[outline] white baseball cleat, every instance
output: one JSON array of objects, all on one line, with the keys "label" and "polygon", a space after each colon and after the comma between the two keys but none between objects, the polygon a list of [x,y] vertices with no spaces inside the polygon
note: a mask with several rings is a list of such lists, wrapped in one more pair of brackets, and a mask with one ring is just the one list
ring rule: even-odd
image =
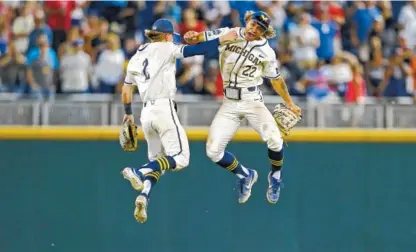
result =
[{"label": "white baseball cleat", "polygon": [[136,207],[134,211],[134,216],[137,221],[141,223],[145,223],[147,219],[147,210],[148,202],[147,198],[143,195],[139,195],[136,199],[135,203]]},{"label": "white baseball cleat", "polygon": [[126,167],[121,172],[124,178],[125,179],[130,181],[131,185],[135,190],[139,191],[143,190],[144,185],[143,184],[143,176],[140,172],[140,174],[136,174],[131,167]]}]

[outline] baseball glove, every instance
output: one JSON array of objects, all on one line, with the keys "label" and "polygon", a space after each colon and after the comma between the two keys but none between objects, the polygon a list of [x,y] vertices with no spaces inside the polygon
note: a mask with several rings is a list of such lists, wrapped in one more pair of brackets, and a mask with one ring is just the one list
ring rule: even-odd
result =
[{"label": "baseball glove", "polygon": [[138,147],[137,125],[129,121],[127,121],[123,123],[120,133],[119,137],[121,148],[125,151],[129,152],[136,151]]},{"label": "baseball glove", "polygon": [[272,114],[281,132],[286,136],[290,135],[290,130],[299,122],[301,121],[302,117],[297,115],[291,110],[283,103],[278,103],[275,107]]}]

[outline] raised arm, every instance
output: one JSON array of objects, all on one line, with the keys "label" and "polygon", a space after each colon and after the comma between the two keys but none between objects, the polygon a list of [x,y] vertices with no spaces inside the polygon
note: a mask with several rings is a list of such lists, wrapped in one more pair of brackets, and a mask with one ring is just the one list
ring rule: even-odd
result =
[{"label": "raised arm", "polygon": [[231,30],[228,28],[221,28],[216,30],[210,31],[199,32],[191,31],[187,32],[184,36],[184,40],[188,43],[191,44],[200,43],[206,41],[214,40],[227,33],[227,32]]},{"label": "raised arm", "polygon": [[235,41],[238,37],[237,32],[233,30],[223,34],[217,38],[208,41],[193,45],[182,45],[178,47],[177,48],[174,54],[175,59],[176,58],[184,58],[193,56],[198,55],[203,55],[211,51],[216,50],[217,50],[218,46],[221,44],[227,43]]}]

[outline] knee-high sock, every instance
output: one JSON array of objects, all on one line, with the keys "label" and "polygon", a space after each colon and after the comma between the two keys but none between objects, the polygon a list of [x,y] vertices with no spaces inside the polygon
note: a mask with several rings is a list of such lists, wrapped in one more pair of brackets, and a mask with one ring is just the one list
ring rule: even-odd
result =
[{"label": "knee-high sock", "polygon": [[279,180],[280,180],[281,174],[281,170],[283,163],[283,148],[279,151],[274,151],[270,149],[268,149],[268,156],[271,163],[271,173],[273,177]]},{"label": "knee-high sock", "polygon": [[176,162],[173,157],[169,156],[165,156],[152,161],[144,165],[139,168],[135,168],[134,170],[136,174],[140,174],[145,175],[151,172],[160,172],[164,170],[176,169]]},{"label": "knee-high sock", "polygon": [[223,158],[219,161],[218,160],[217,164],[231,172],[235,174],[240,178],[248,177],[249,173],[248,169],[241,165],[235,157],[234,155],[229,152],[225,151],[224,154]]},{"label": "knee-high sock", "polygon": [[148,197],[149,199],[152,188],[155,186],[159,179],[161,175],[161,173],[156,171],[157,172],[151,172],[145,175],[144,185],[144,189],[142,190],[141,195],[144,195],[147,199]]}]

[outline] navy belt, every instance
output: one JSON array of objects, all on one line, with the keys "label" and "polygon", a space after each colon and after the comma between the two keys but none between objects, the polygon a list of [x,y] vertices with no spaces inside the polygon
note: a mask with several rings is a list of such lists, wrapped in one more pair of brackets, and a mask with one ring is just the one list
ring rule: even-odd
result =
[{"label": "navy belt", "polygon": [[258,90],[258,86],[251,86],[253,87],[243,88],[240,89],[246,89],[250,92],[253,92]]},{"label": "navy belt", "polygon": [[[146,107],[147,107],[148,102],[150,102],[151,105],[154,105],[155,104],[157,100],[150,100],[152,101],[143,102],[143,106]],[[171,100],[169,100],[173,102],[175,110],[177,111],[177,103],[175,101]]]}]

